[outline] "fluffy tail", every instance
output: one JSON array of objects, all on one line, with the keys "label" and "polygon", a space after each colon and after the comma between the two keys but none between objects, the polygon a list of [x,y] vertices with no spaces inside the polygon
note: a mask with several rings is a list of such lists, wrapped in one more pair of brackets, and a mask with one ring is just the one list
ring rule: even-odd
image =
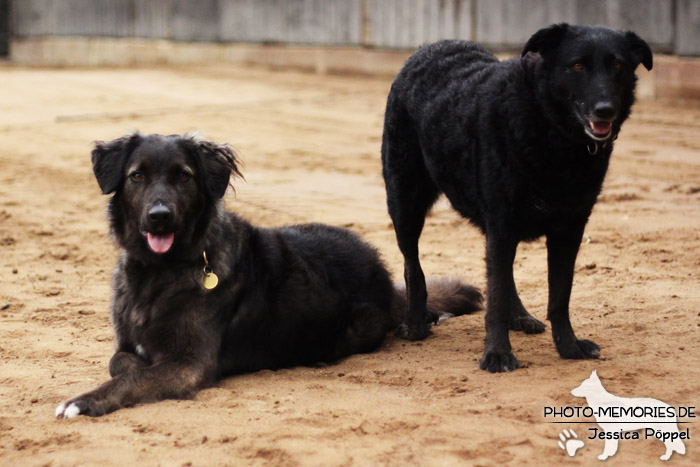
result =
[{"label": "fluffy tail", "polygon": [[[437,323],[441,320],[475,312],[483,309],[483,296],[477,288],[463,283],[457,279],[431,279],[427,281],[427,296],[428,322]],[[408,308],[405,283],[396,283],[392,311],[392,315],[397,325],[402,322]]]}]

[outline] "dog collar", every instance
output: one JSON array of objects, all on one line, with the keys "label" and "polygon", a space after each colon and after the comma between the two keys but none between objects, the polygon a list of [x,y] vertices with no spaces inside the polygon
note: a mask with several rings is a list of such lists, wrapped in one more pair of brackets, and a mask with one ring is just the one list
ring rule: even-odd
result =
[{"label": "dog collar", "polygon": [[219,281],[218,277],[214,272],[209,263],[206,255],[206,251],[203,251],[203,257],[205,265],[203,271],[204,275],[203,282],[203,287],[208,290],[211,290],[217,287]]},{"label": "dog collar", "polygon": [[614,134],[610,139],[603,142],[597,141],[593,141],[587,144],[587,149],[589,154],[593,156],[597,155],[602,147],[604,150],[608,145],[608,144],[612,145],[612,143],[617,139],[618,135]]}]

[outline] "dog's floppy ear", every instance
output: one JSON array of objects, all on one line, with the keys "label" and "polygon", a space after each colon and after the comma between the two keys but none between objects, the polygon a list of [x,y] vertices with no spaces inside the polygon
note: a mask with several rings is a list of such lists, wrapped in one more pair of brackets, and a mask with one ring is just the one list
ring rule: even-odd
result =
[{"label": "dog's floppy ear", "polygon": [[563,38],[569,27],[568,23],[561,23],[551,25],[538,31],[532,35],[525,45],[520,56],[524,56],[529,52],[534,52],[542,54],[557,47]]},{"label": "dog's floppy ear", "polygon": [[188,147],[195,157],[201,176],[202,184],[206,194],[214,198],[223,198],[230,181],[231,175],[243,178],[239,170],[240,161],[232,147],[227,144],[217,143],[206,139],[200,136],[199,133],[189,133],[184,135],[181,141]]},{"label": "dog's floppy ear", "polygon": [[92,159],[93,171],[103,194],[109,194],[115,191],[119,186],[123,178],[124,167],[129,155],[140,143],[141,137],[140,133],[133,133],[114,140],[109,142],[95,141],[95,148],[92,152]]},{"label": "dog's floppy ear", "polygon": [[651,50],[648,44],[634,32],[630,31],[625,31],[625,37],[630,45],[630,49],[637,62],[635,65],[642,63],[647,70],[651,70],[653,66],[653,58]]}]

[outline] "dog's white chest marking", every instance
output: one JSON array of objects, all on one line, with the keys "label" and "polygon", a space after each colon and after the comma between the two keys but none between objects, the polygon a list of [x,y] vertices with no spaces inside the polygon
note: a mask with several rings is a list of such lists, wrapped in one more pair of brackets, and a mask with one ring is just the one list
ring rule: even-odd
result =
[{"label": "dog's white chest marking", "polygon": [[139,343],[137,346],[136,344],[135,350],[136,354],[141,358],[145,360],[147,359],[147,355],[144,348]]}]

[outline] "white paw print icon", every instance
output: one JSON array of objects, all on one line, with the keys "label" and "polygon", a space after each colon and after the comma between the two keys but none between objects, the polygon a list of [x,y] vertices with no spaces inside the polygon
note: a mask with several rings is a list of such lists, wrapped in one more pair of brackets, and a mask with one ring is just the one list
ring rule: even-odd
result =
[{"label": "white paw print icon", "polygon": [[559,434],[560,441],[558,441],[558,445],[561,449],[566,451],[568,455],[572,457],[576,455],[577,450],[584,446],[584,442],[581,440],[579,440],[577,435],[573,429],[570,430],[564,429],[562,433]]}]

